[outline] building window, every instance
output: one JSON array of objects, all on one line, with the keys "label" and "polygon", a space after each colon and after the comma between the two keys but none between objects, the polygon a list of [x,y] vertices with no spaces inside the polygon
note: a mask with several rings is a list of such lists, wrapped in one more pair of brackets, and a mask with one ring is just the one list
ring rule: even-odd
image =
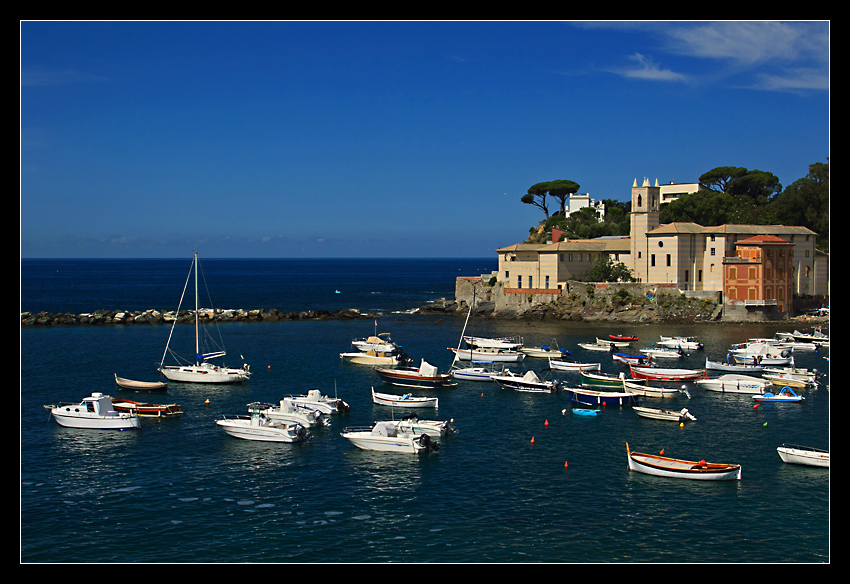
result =
[{"label": "building window", "polygon": [[546,277],[545,275],[545,289],[549,289],[549,279],[551,278],[547,275]]},{"label": "building window", "polygon": [[529,276],[528,280],[529,280],[528,284],[529,288],[533,288],[533,277],[531,276]]},{"label": "building window", "polygon": [[651,266],[654,267],[655,265],[655,254],[651,254]]},{"label": "building window", "polygon": [[658,241],[658,245],[659,247],[663,247],[663,241]]},{"label": "building window", "polygon": [[666,264],[668,267],[671,266],[671,254],[666,254]]},{"label": "building window", "polygon": [[698,281],[701,282],[702,282],[702,280],[703,270],[698,270]]},{"label": "building window", "polygon": [[710,248],[710,254],[711,256],[715,256],[715,248],[711,247],[713,248]]},{"label": "building window", "polygon": [[522,287],[522,275],[519,275],[518,278],[518,288],[521,289]]}]

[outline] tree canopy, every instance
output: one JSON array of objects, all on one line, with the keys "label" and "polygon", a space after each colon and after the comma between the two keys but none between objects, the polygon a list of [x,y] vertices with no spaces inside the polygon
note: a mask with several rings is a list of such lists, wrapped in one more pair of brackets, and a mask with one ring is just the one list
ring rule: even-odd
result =
[{"label": "tree canopy", "polygon": [[551,196],[559,201],[559,210],[561,214],[565,214],[565,206],[570,194],[574,194],[580,189],[580,185],[574,181],[561,179],[559,180],[543,182],[532,185],[521,199],[522,203],[536,205],[543,210],[545,215],[545,220],[549,220],[550,216],[548,206],[546,200],[547,196]]}]

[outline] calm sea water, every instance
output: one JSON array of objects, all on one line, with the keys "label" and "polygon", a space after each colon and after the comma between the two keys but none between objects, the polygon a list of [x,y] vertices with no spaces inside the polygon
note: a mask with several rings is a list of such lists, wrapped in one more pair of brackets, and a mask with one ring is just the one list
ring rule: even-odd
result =
[{"label": "calm sea water", "polygon": [[[249,383],[222,388],[175,384],[152,401],[182,404],[181,419],[143,420],[139,431],[111,432],[64,429],[51,420],[43,404],[78,400],[96,390],[139,401],[146,398],[118,390],[112,375],[153,380],[169,333],[167,326],[29,328],[21,330],[20,558],[24,562],[635,562],[829,562],[829,470],[782,464],[775,448],[787,442],[829,449],[829,376],[815,389],[805,390],[803,404],[767,404],[754,409],[751,397],[715,394],[689,386],[690,398],[645,399],[645,406],[689,410],[699,419],[684,426],[638,418],[631,408],[610,407],[594,419],[571,415],[568,395],[529,395],[475,382],[461,382],[458,388],[419,393],[441,398],[435,418],[452,419],[461,432],[445,439],[439,453],[415,456],[357,450],[338,434],[345,426],[369,424],[392,415],[388,408],[371,404],[369,388],[384,387],[372,369],[339,361],[353,339],[375,332],[372,320],[316,322],[232,323],[218,327],[231,355],[242,355],[255,373]],[[377,332],[389,332],[412,355],[447,371],[465,319],[402,313],[435,298],[452,296],[455,276],[490,272],[496,262],[485,260],[365,260],[359,261],[201,260],[215,305],[222,308],[274,307],[283,310],[355,308],[381,311]],[[22,310],[75,311],[176,307],[191,261],[38,261],[22,261]],[[618,331],[638,334],[642,348],[663,334],[695,334],[707,347],[679,363],[684,367],[702,367],[706,358],[723,359],[730,344],[788,329],[784,326],[623,326],[471,319],[470,332],[482,335],[522,335],[528,345],[553,344],[573,350],[576,358],[598,360],[609,374],[621,371],[608,355],[583,352],[576,344]],[[314,388],[343,397],[353,408],[304,444],[262,444],[230,438],[214,426],[220,416],[242,414],[250,401],[272,402]],[[743,481],[712,484],[645,476],[627,470],[625,442],[636,450],[743,465]],[[829,372],[824,353],[798,353],[797,365]],[[520,367],[551,376],[542,360],[526,360]],[[567,384],[579,382],[571,373],[557,373]]]}]

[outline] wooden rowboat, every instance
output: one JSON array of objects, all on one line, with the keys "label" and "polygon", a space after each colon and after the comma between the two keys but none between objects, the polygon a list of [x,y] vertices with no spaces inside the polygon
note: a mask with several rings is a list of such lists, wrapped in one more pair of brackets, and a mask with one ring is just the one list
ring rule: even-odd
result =
[{"label": "wooden rowboat", "polygon": [[159,404],[141,403],[133,401],[113,398],[112,404],[115,411],[135,414],[140,417],[165,417],[182,415],[182,407],[177,404]]},{"label": "wooden rowboat", "polygon": [[695,421],[697,419],[684,408],[679,412],[674,411],[650,408],[642,407],[634,407],[635,412],[641,417],[652,419],[668,421],[683,422],[686,418]]},{"label": "wooden rowboat", "polygon": [[651,379],[659,381],[683,381],[701,379],[707,379],[706,370],[675,369],[661,368],[629,365],[633,379]]},{"label": "wooden rowboat", "polygon": [[628,443],[626,443],[629,470],[645,474],[664,477],[697,480],[741,480],[741,466],[736,464],[726,464],[708,463],[703,460],[697,462],[670,458],[658,455],[645,454],[630,451]]},{"label": "wooden rowboat", "polygon": [[120,388],[135,391],[167,391],[167,384],[163,382],[146,382],[127,379],[120,377],[114,374],[116,383]]}]

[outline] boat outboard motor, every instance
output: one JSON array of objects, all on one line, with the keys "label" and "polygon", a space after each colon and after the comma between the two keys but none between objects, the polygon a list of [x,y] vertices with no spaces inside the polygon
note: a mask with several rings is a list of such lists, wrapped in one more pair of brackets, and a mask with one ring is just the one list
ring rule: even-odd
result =
[{"label": "boat outboard motor", "polygon": [[316,421],[317,422],[325,426],[325,427],[329,427],[331,424],[329,420],[325,418],[323,413],[318,410],[313,410],[313,416]]},{"label": "boat outboard motor", "polygon": [[555,380],[553,383],[552,391],[555,392],[560,390],[560,384],[561,384],[560,380]]},{"label": "boat outboard motor", "polygon": [[430,437],[426,434],[422,434],[418,440],[419,444],[424,448],[433,450],[438,451],[440,447],[438,442],[432,441]]}]

